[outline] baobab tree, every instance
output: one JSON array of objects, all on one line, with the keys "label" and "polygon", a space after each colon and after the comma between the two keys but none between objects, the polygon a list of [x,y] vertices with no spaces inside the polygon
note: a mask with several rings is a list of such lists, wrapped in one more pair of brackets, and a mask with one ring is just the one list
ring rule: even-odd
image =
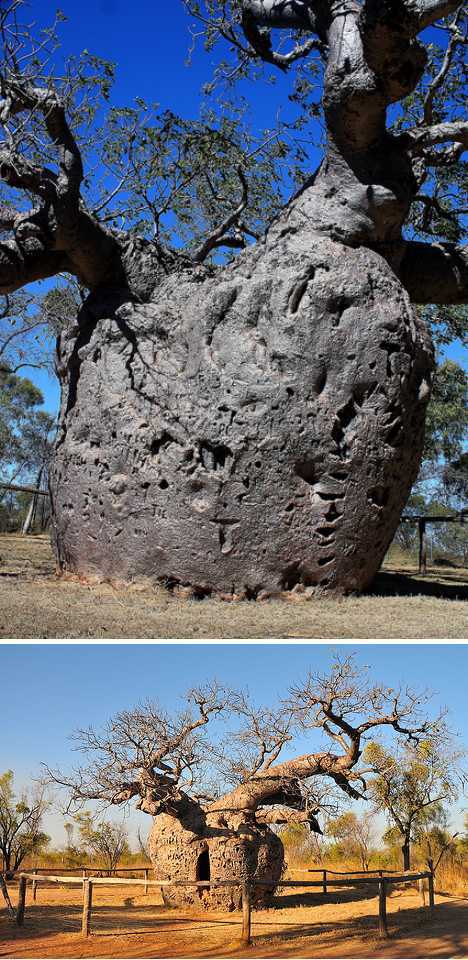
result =
[{"label": "baobab tree", "polygon": [[[251,195],[274,180],[255,179],[261,153],[245,168],[237,166],[238,200],[223,198],[222,183],[216,183],[217,148],[233,152],[233,132],[192,130],[171,168],[172,185],[157,204],[150,196],[170,139],[180,135],[173,117],[141,130],[132,110],[113,115],[105,145],[107,164],[118,156],[123,176],[94,208],[85,201],[87,147],[79,133],[91,124],[96,106],[82,97],[85,88],[107,92],[110,68],[76,64],[54,80],[48,72],[47,37],[36,43],[18,21],[23,4],[15,0],[4,6],[0,23],[4,46],[0,109],[5,138],[0,153],[0,175],[7,188],[33,203],[2,208],[2,227],[12,235],[0,244],[0,292],[14,291],[35,280],[66,272],[90,293],[59,339],[57,364],[62,383],[61,425],[51,477],[56,553],[61,569],[124,577],[149,576],[168,584],[186,583],[202,594],[213,590],[248,597],[302,585],[340,591],[363,588],[373,577],[392,538],[419,466],[433,362],[428,330],[411,304],[464,304],[467,299],[468,254],[458,243],[422,243],[402,235],[413,202],[436,170],[456,164],[468,142],[468,126],[448,96],[441,115],[439,101],[463,39],[459,0],[210,0],[185,3],[208,31],[210,43],[223,38],[242,60],[285,70],[308,57],[323,64],[322,106],[327,138],[323,161],[288,204],[259,233],[246,218]],[[184,220],[191,215],[186,191],[196,177],[211,206],[201,242],[178,250],[164,242],[162,215],[184,195]],[[451,16],[445,59],[436,74],[426,74],[427,53],[418,36],[425,28]],[[387,111],[421,88],[421,115],[413,126],[390,130]],[[213,251],[247,245],[228,265],[215,266]],[[139,210],[146,205],[153,213],[154,235],[142,236]],[[126,159],[112,136],[119,124],[127,146]],[[442,209],[428,195],[419,201],[431,212]],[[187,172],[185,158],[196,155],[204,161]],[[276,49],[276,31],[283,32],[287,42]]]},{"label": "baobab tree", "polygon": [[[319,820],[324,786],[332,786],[344,799],[366,797],[366,769],[360,758],[366,740],[388,730],[398,739],[414,743],[438,729],[439,738],[444,734],[440,716],[432,720],[423,715],[426,699],[408,690],[392,690],[382,684],[373,684],[351,658],[335,661],[329,675],[309,674],[276,708],[254,705],[244,696],[215,683],[189,692],[182,711],[171,716],[153,702],[116,714],[102,731],[83,729],[75,735],[76,747],[86,755],[86,763],[70,773],[48,770],[51,779],[69,791],[71,807],[94,800],[108,806],[132,803],[154,819],[148,846],[157,880],[269,880],[268,886],[254,888],[257,902],[268,899],[280,879],[283,865],[283,845],[271,825],[301,823],[320,834]],[[206,893],[206,904],[236,905],[238,889],[214,888]],[[178,887],[168,887],[163,889],[167,902],[198,900],[199,892]],[[294,740],[315,731],[317,750],[294,756]],[[220,737],[219,717],[229,722],[228,733]]]}]

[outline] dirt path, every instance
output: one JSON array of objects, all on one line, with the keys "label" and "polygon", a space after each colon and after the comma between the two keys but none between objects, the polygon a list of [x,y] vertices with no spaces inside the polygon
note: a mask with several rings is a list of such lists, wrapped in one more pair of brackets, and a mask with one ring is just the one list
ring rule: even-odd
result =
[{"label": "dirt path", "polygon": [[375,887],[330,891],[325,904],[318,895],[305,892],[279,896],[271,909],[254,912],[252,925],[253,945],[243,949],[239,942],[241,918],[238,914],[210,914],[189,910],[169,910],[162,905],[158,895],[143,896],[140,888],[96,888],[95,893],[91,936],[85,940],[80,934],[81,911],[79,890],[40,888],[36,904],[28,902],[24,929],[13,928],[2,910],[0,921],[0,958],[154,958],[307,957],[466,958],[468,954],[468,899],[437,896],[434,918],[420,904],[415,890],[396,889],[388,900],[390,940],[380,941],[377,935],[378,902],[374,895]]},{"label": "dirt path", "polygon": [[335,639],[340,638],[366,639],[393,638],[415,639],[466,638],[468,634],[468,609],[462,598],[468,598],[468,570],[433,570],[424,580],[402,569],[385,569],[378,577],[372,595],[342,598],[315,598],[307,602],[297,594],[289,594],[283,599],[260,602],[223,602],[217,599],[194,601],[171,595],[161,587],[107,583],[88,583],[56,578],[50,546],[47,537],[27,537],[0,535],[0,637],[16,639],[85,638],[147,639],[166,638],[284,639],[307,638]]}]

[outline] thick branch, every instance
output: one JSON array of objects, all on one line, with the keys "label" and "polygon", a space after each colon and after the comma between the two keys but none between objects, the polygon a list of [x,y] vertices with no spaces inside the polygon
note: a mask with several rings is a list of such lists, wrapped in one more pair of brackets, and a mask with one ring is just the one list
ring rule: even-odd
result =
[{"label": "thick branch", "polygon": [[245,36],[256,55],[265,62],[270,63],[284,70],[297,60],[307,57],[314,49],[323,52],[323,44],[318,38],[311,38],[303,43],[295,45],[286,55],[273,50],[269,31],[260,28],[254,16],[247,10],[243,12],[242,25]]},{"label": "thick branch", "polygon": [[322,834],[322,831],[315,817],[306,810],[294,810],[284,806],[282,807],[274,807],[270,809],[261,809],[256,812],[256,820],[260,823],[280,825],[284,825],[292,823],[300,823],[309,825],[310,831]]},{"label": "thick branch", "polygon": [[348,778],[357,759],[346,754],[340,757],[329,753],[305,754],[296,758],[270,767],[257,773],[248,781],[239,786],[229,794],[216,801],[209,807],[209,811],[255,811],[260,806],[267,804],[285,804],[293,808],[303,809],[303,804],[300,783],[313,776],[329,776],[346,793],[356,799],[361,796],[350,784]]},{"label": "thick branch", "polygon": [[461,144],[464,148],[468,149],[468,121],[456,121],[437,124],[430,126],[421,126],[412,128],[404,132],[400,138],[401,144],[414,155],[421,153],[427,148],[446,142],[452,142]]},{"label": "thick branch", "polygon": [[[81,153],[67,120],[64,107],[53,91],[35,87],[26,79],[17,74],[2,79],[3,99],[0,103],[0,122],[7,126],[9,121],[22,113],[41,114],[49,137],[58,151],[58,174],[37,165],[17,151],[18,131],[9,132],[7,145],[0,152],[0,177],[11,187],[31,191],[45,202],[39,215],[46,229],[42,231],[40,252],[35,248],[33,258],[26,257],[15,226],[15,246],[10,243],[3,247],[1,287],[3,292],[11,291],[30,281],[53,275],[54,260],[60,263],[58,270],[66,269],[78,276],[85,285],[92,289],[118,271],[118,245],[111,235],[83,210],[80,199],[80,189],[83,176]],[[68,257],[68,265],[63,267],[64,255]],[[23,259],[25,267],[19,269]],[[57,251],[63,251],[58,258]]]},{"label": "thick branch", "polygon": [[0,294],[6,294],[14,292],[29,283],[56,275],[61,272],[70,270],[70,264],[65,253],[61,251],[45,250],[29,254],[21,250],[15,241],[7,241],[0,244]]},{"label": "thick branch", "polygon": [[415,33],[419,32],[434,23],[438,20],[448,16],[460,6],[460,0],[406,0],[405,6],[410,18]]},{"label": "thick branch", "polygon": [[468,302],[468,247],[445,243],[435,243],[407,242],[400,270],[400,277],[413,302],[423,304],[464,304]]},{"label": "thick branch", "polygon": [[[79,204],[80,188],[83,177],[83,167],[79,148],[68,124],[63,106],[52,91],[34,87],[26,80],[9,78],[4,84],[6,96],[0,106],[0,116],[3,123],[23,112],[39,111],[43,115],[45,127],[52,142],[58,148],[59,174],[55,181],[55,205],[60,228],[70,233],[76,226],[79,214]],[[42,178],[41,171],[35,172]]]},{"label": "thick branch", "polygon": [[309,0],[242,0],[243,13],[248,15],[257,25],[272,28],[284,28],[316,31],[316,24],[315,15],[312,9],[314,4]]}]

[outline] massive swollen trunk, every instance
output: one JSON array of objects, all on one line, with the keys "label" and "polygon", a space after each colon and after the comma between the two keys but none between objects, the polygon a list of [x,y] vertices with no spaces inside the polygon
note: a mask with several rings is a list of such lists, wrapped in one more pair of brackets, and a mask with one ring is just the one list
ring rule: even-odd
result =
[{"label": "massive swollen trunk", "polygon": [[279,837],[265,824],[257,824],[252,816],[249,820],[238,818],[242,823],[242,830],[237,830],[235,824],[219,817],[210,817],[202,824],[182,822],[166,814],[155,817],[149,840],[149,850],[154,869],[155,879],[178,881],[197,880],[202,881],[235,880],[234,885],[205,888],[168,886],[161,888],[165,904],[169,905],[184,904],[194,904],[209,908],[235,910],[241,907],[241,883],[247,881],[252,883],[256,880],[271,881],[271,886],[252,886],[252,900],[258,906],[267,904],[271,899],[276,883],[281,879],[283,864],[283,845]]},{"label": "massive swollen trunk", "polygon": [[56,551],[60,569],[125,579],[145,576],[164,583],[192,585],[196,590],[253,596],[305,584],[338,591],[362,590],[373,578],[392,538],[419,466],[432,357],[428,336],[392,266],[368,245],[342,240],[336,224],[323,222],[323,185],[315,204],[313,184],[273,224],[263,241],[245,251],[229,267],[197,267],[170,273],[146,303],[134,302],[126,288],[100,288],[93,293],[59,345],[59,368],[63,382],[61,423],[51,481]]}]

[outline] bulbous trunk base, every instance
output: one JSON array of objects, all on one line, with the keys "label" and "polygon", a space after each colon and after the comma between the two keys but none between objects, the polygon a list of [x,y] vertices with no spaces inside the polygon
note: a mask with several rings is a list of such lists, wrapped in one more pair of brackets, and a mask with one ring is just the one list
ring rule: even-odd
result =
[{"label": "bulbous trunk base", "polygon": [[360,590],[371,582],[391,541],[419,466],[432,360],[428,337],[397,277],[381,256],[364,247],[354,249],[327,239],[287,231],[271,246],[261,243],[212,276],[189,273],[171,277],[159,288],[157,300],[144,305],[131,304],[124,290],[92,296],[60,347],[59,361],[64,386],[60,433],[51,475],[56,551],[61,570],[127,579],[145,576],[170,584],[190,584],[201,592],[256,593],[292,588],[299,583],[342,592]]},{"label": "bulbous trunk base", "polygon": [[149,841],[149,850],[156,879],[177,881],[196,880],[202,881],[231,880],[237,881],[233,886],[204,888],[170,887],[161,887],[164,900],[167,905],[195,905],[210,909],[236,910],[241,908],[240,884],[245,880],[272,880],[271,886],[253,888],[253,902],[258,906],[267,905],[281,876],[283,865],[283,846],[279,838],[265,825],[251,824],[240,832],[226,826],[208,825],[196,832],[168,815],[160,815],[155,818]]}]

